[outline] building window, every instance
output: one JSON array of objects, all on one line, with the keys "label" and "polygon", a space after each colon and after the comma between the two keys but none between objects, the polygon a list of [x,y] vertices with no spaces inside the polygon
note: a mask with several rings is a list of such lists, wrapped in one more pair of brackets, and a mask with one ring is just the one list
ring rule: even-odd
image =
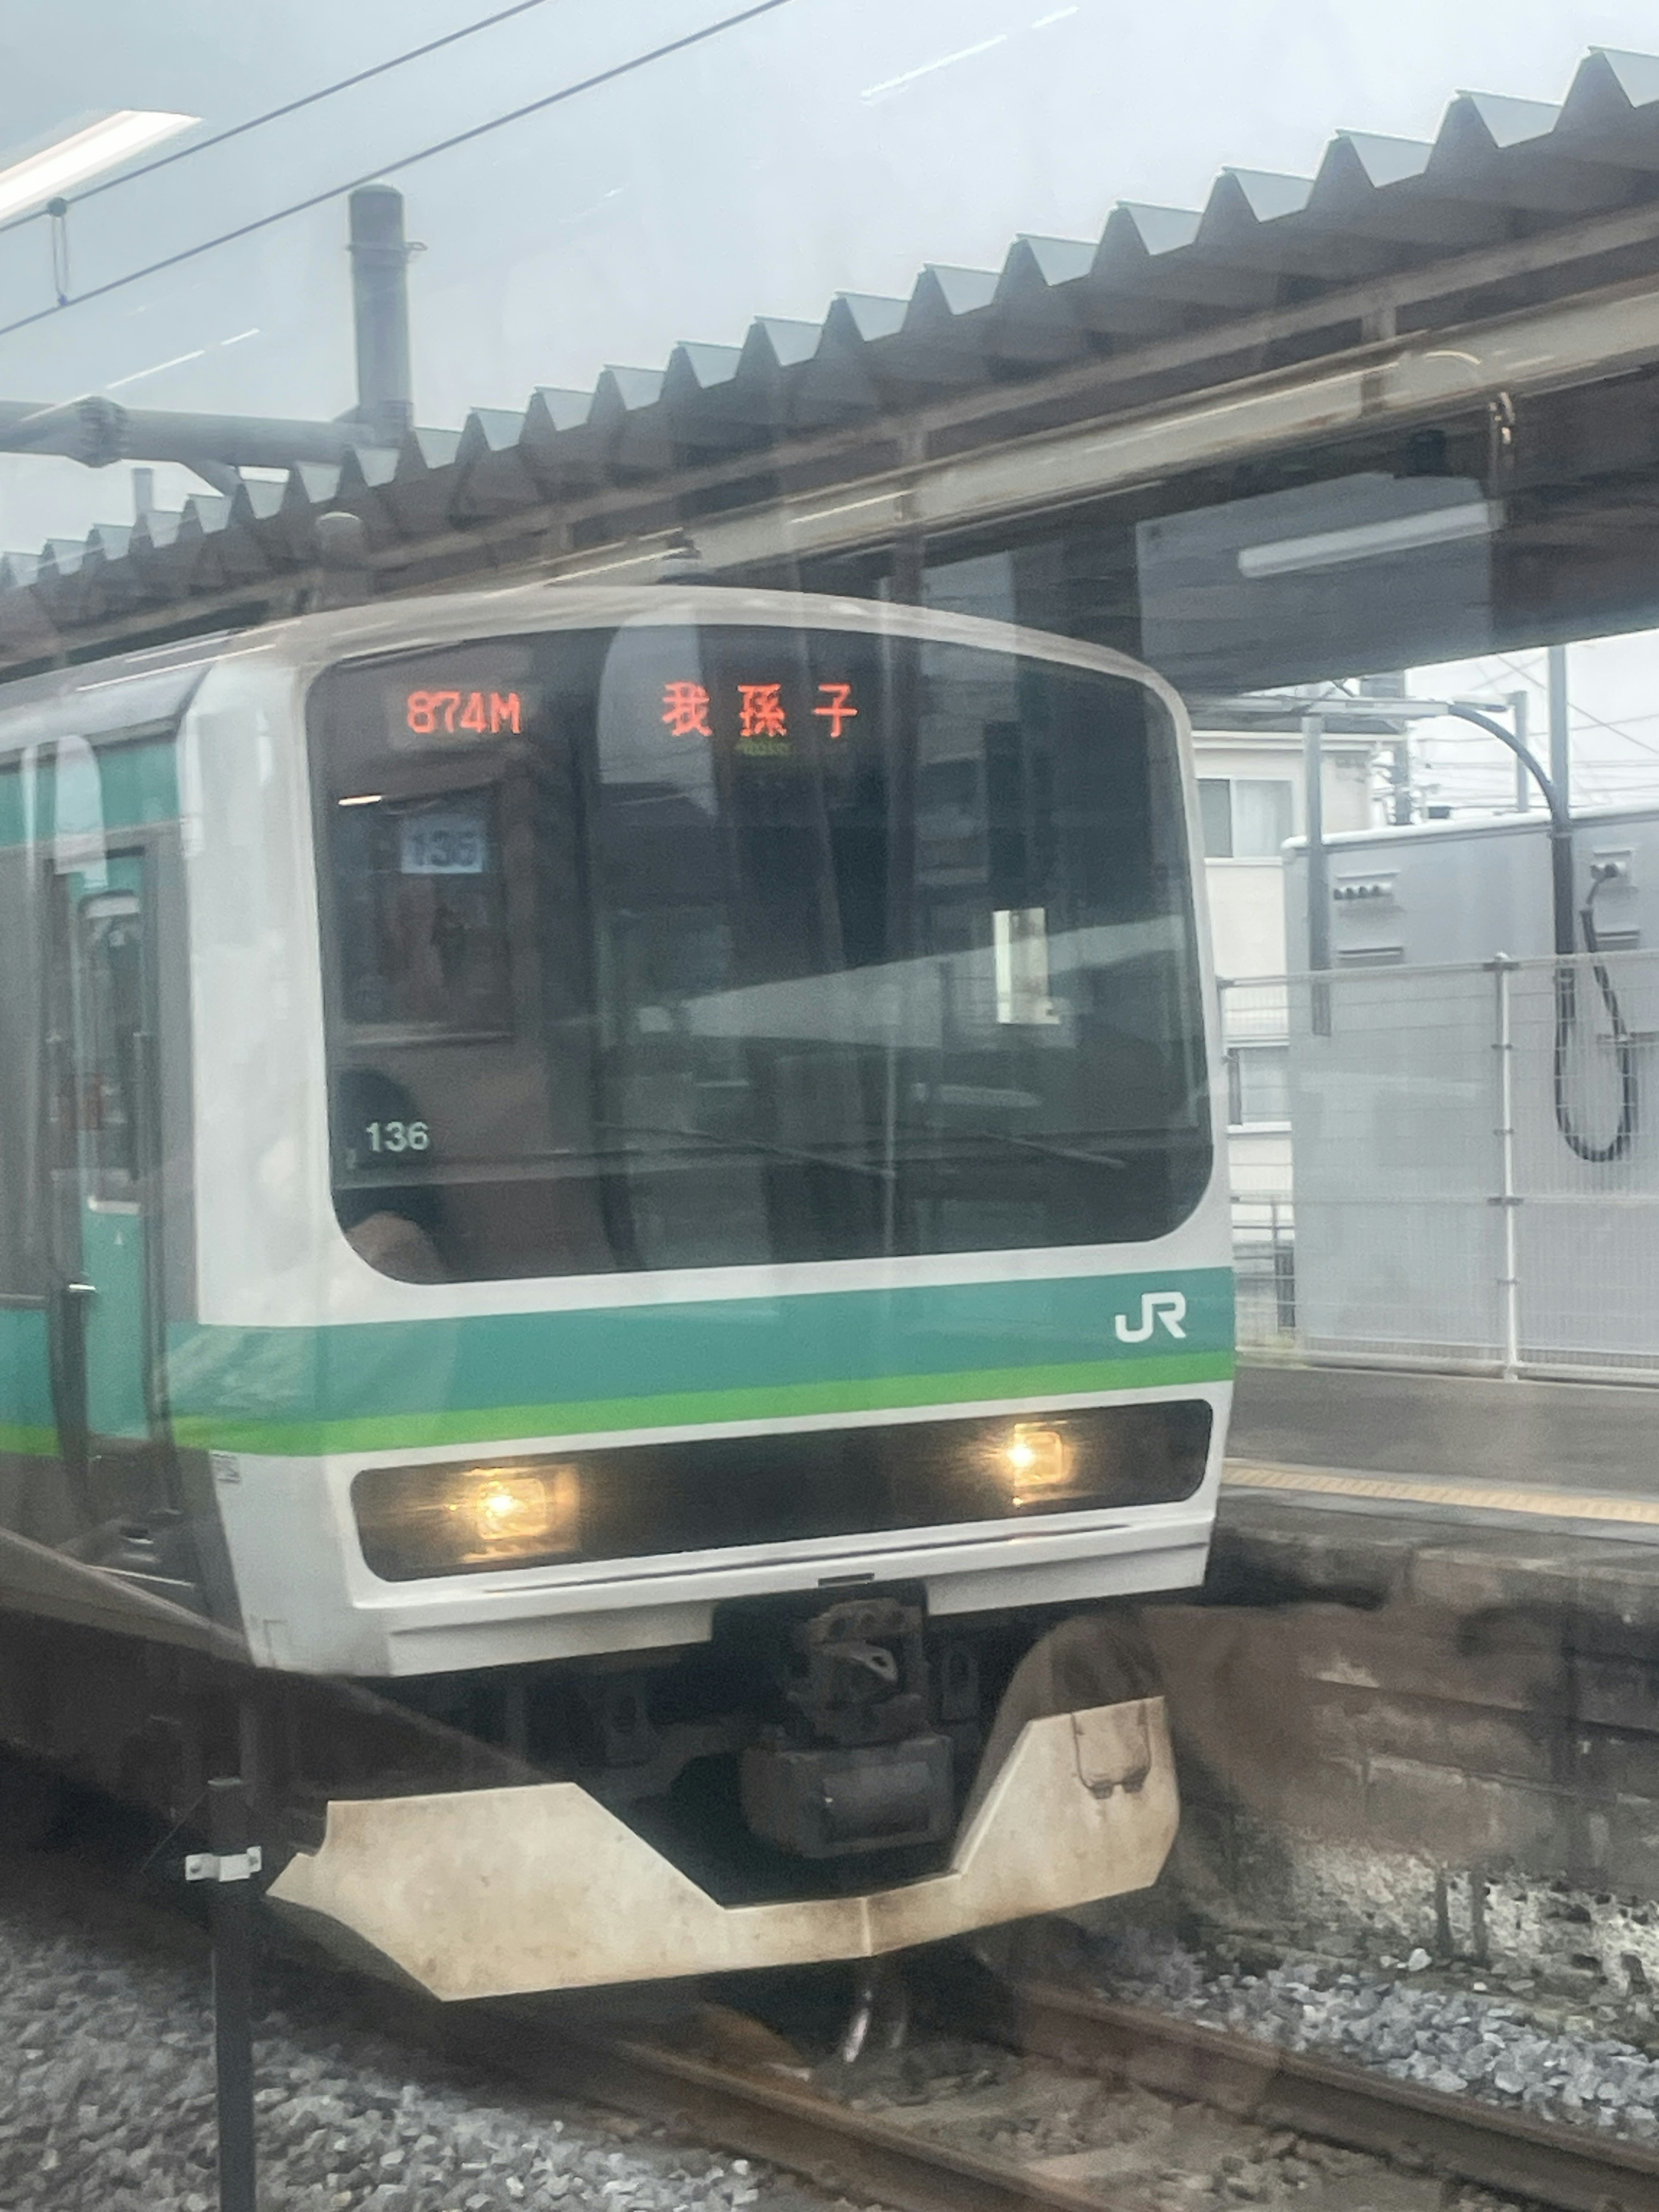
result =
[{"label": "building window", "polygon": [[1227,1052],[1228,1115],[1230,1127],[1237,1128],[1289,1122],[1290,1117],[1288,1047],[1284,1043],[1234,1046]]},{"label": "building window", "polygon": [[1245,777],[1228,778],[1200,777],[1198,783],[1202,836],[1206,858],[1277,859],[1283,843],[1293,834],[1291,785],[1288,780]]},{"label": "building window", "polygon": [[1199,778],[1198,786],[1203,848],[1206,858],[1229,858],[1233,857],[1231,793],[1231,784],[1227,778]]}]

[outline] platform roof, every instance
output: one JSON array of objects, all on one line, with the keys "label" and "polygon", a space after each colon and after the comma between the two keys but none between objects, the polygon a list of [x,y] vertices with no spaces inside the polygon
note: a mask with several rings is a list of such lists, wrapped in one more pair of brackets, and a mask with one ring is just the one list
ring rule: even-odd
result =
[{"label": "platform roof", "polygon": [[[906,484],[973,456],[1007,456],[973,512],[1021,513],[1077,496],[1076,483],[1026,463],[1040,445],[1089,427],[1146,422],[1224,388],[1304,386],[1346,363],[1432,362],[1435,333],[1516,324],[1589,294],[1623,302],[1628,329],[1616,362],[1568,348],[1554,390],[1659,358],[1627,311],[1659,278],[1659,58],[1595,49],[1581,64],[1560,106],[1469,92],[1455,97],[1432,143],[1338,131],[1311,178],[1226,167],[1199,210],[1120,203],[1096,241],[1020,236],[997,271],[927,265],[907,300],[842,295],[819,323],[759,318],[739,346],[684,343],[661,368],[608,367],[591,392],[540,388],[519,410],[477,409],[457,428],[415,428],[400,443],[237,480],[234,489],[0,558],[0,659],[14,665],[165,629],[291,611],[343,564],[377,593],[531,569],[590,571],[672,543],[676,531],[729,542],[713,565],[745,565],[740,518],[871,484],[867,518],[795,544],[874,544],[952,526],[948,506],[910,506]],[[1443,402],[1506,404],[1514,347]],[[1291,412],[1283,438],[1314,435]],[[1225,453],[1224,422],[1203,450]]]}]

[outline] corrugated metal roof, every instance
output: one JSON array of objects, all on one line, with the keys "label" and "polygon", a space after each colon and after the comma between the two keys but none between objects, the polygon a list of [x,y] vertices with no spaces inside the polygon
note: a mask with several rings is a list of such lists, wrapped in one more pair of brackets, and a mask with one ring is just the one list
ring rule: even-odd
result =
[{"label": "corrugated metal roof", "polygon": [[[276,605],[319,565],[318,517],[342,507],[361,517],[372,559],[398,550],[399,587],[478,568],[525,566],[547,552],[672,526],[682,491],[715,512],[763,503],[778,488],[830,485],[859,473],[878,448],[893,459],[918,450],[906,427],[925,419],[933,452],[1094,417],[1172,390],[1190,392],[1259,368],[1530,305],[1594,285],[1659,272],[1659,58],[1596,49],[1582,63],[1560,106],[1468,92],[1455,98],[1432,143],[1340,131],[1310,179],[1224,168],[1201,210],[1120,204],[1097,242],[1021,236],[998,271],[928,265],[906,300],[842,294],[820,324],[760,318],[740,346],[684,343],[662,368],[609,366],[591,392],[540,388],[520,410],[476,410],[459,429],[414,429],[398,447],[356,451],[337,465],[296,465],[282,484],[244,476],[237,490],[0,558],[0,654],[12,660],[57,650],[67,634],[243,599]],[[468,562],[464,541],[516,516],[525,526]],[[1608,225],[1606,219],[1646,210],[1652,222]],[[632,501],[606,522],[606,500]]]}]

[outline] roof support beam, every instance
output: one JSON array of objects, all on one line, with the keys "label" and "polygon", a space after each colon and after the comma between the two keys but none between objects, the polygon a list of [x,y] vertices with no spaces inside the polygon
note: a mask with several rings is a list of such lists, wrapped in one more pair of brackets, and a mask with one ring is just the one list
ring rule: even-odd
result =
[{"label": "roof support beam", "polygon": [[[692,526],[702,558],[714,568],[734,568],[878,544],[903,532],[938,533],[1002,517],[1039,512],[1164,480],[1207,465],[1327,442],[1349,433],[1464,412],[1506,395],[1512,398],[1603,378],[1659,361],[1659,285],[1647,283],[1483,325],[1434,333],[1328,365],[1247,380],[1184,403],[917,465],[805,499],[786,500]],[[571,578],[655,557],[654,547],[635,550],[614,544],[550,563],[552,573]]]},{"label": "roof support beam", "polygon": [[362,421],[337,423],[128,409],[104,396],[90,395],[64,403],[0,402],[0,453],[58,455],[98,468],[126,459],[282,469],[301,463],[340,463],[352,452],[383,441]]}]

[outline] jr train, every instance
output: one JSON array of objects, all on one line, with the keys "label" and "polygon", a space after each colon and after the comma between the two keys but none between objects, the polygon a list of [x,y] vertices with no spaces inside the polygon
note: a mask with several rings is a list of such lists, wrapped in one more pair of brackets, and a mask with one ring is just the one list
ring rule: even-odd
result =
[{"label": "jr train", "polygon": [[1227,1207],[1188,734],[1176,694],[1133,661],[1081,644],[909,606],[673,582],[616,589],[534,585],[336,611],[23,679],[0,699],[0,1739],[188,1819],[206,1774],[240,1761],[258,1796],[272,1899],[340,1946],[449,1997],[874,1954],[1146,1885],[1170,1848],[1177,1808],[1164,1711],[1121,1627],[1127,1601],[1197,1583],[1205,1566],[1232,1372]]}]

